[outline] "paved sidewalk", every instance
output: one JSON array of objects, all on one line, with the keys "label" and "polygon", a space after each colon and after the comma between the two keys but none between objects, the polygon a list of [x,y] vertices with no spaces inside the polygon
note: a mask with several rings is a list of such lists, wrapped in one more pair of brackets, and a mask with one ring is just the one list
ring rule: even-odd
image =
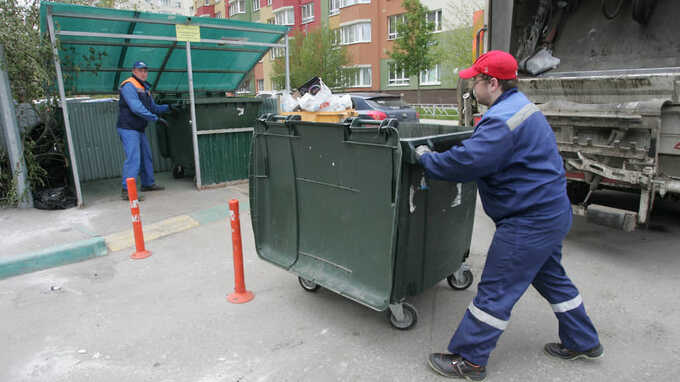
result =
[{"label": "paved sidewalk", "polygon": [[[321,288],[316,294],[303,291],[295,276],[256,257],[248,209],[241,208],[246,285],[256,298],[247,304],[233,305],[224,297],[234,289],[230,236],[225,221],[216,220],[148,242],[152,257],[131,261],[129,248],[95,259],[0,280],[0,381],[23,382],[117,382],[121,381],[208,382],[445,381],[427,368],[427,353],[444,349],[474,295],[494,229],[478,202],[469,263],[476,280],[471,289],[455,292],[444,281],[408,301],[418,309],[418,324],[410,331],[393,330],[383,314]],[[680,288],[680,204],[658,200],[651,229],[628,233],[590,224],[577,216],[564,246],[564,265],[581,293],[606,350],[605,358],[592,362],[554,360],[543,354],[542,344],[557,340],[557,322],[547,302],[531,287],[515,308],[510,322],[488,364],[490,382],[602,381],[635,382],[643,380],[675,381],[680,373],[680,310],[676,307]],[[142,204],[142,220],[150,223],[168,218],[207,210],[235,194],[245,201],[244,185],[211,191],[176,190],[185,196],[154,204],[155,194]],[[96,217],[89,224],[93,227],[105,227]],[[121,227],[129,223],[129,216],[121,213]],[[108,233],[116,232],[118,222],[112,220]],[[622,198],[622,208],[635,200]]]},{"label": "paved sidewalk", "polygon": [[[0,211],[1,234],[3,238],[3,249],[0,255],[0,279],[23,273],[104,255],[134,246],[129,203],[120,199],[120,187],[118,178],[87,183],[83,186],[85,207],[54,211],[47,211],[35,209],[6,209]],[[166,190],[144,193],[145,199],[140,205],[145,241],[150,241],[221,219],[225,221],[228,214],[228,199],[239,199],[242,209],[248,210],[247,183],[242,182],[225,187],[196,191],[190,178],[174,180],[169,173],[157,174],[157,183],[166,186]]]}]

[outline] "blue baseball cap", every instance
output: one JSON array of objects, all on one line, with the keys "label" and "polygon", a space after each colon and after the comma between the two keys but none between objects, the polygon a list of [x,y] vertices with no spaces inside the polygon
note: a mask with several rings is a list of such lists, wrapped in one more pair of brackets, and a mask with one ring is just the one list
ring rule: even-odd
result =
[{"label": "blue baseball cap", "polygon": [[133,68],[134,69],[143,69],[148,68],[147,64],[144,62],[142,61],[138,61],[134,63]]}]

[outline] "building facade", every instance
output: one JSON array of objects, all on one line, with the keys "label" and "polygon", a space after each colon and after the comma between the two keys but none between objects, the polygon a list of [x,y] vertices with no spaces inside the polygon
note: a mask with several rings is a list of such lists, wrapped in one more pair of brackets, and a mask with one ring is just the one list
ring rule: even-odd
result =
[{"label": "building facade", "polygon": [[[325,25],[337,31],[339,43],[346,46],[354,73],[348,80],[346,92],[385,92],[401,95],[407,102],[416,103],[417,76],[408,77],[395,65],[389,54],[398,35],[396,26],[406,14],[399,0],[193,0],[197,16],[228,18],[247,21],[291,26],[291,34],[298,29],[305,30]],[[451,68],[443,64],[437,64],[420,74],[421,103],[451,104],[456,102],[456,87],[457,81],[456,68]],[[460,20],[472,20],[472,16],[456,14],[463,8],[454,5],[466,0],[420,0],[429,10],[428,19],[435,24],[434,34],[439,38],[460,24]],[[262,91],[276,90],[271,78],[274,59],[282,54],[281,50],[272,49],[269,54],[265,55],[242,84],[239,91],[255,93]],[[294,87],[301,84],[290,84]]]},{"label": "building facade", "polygon": [[194,0],[128,0],[128,2],[123,2],[122,5],[127,9],[133,9],[144,12],[150,12],[166,14],[173,14],[187,16],[191,16],[195,14]]}]

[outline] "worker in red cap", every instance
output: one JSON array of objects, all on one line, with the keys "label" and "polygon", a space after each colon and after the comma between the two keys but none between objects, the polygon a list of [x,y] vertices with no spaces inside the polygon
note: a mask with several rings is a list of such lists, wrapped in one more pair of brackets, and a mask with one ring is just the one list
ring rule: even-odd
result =
[{"label": "worker in red cap", "polygon": [[559,322],[559,343],[549,343],[543,348],[548,355],[563,359],[600,358],[604,352],[596,330],[585,310],[581,295],[566,274],[561,264],[562,241],[570,229],[572,221],[571,205],[566,193],[565,171],[553,132],[542,112],[517,89],[517,63],[512,55],[501,51],[491,51],[479,57],[471,67],[460,72],[459,77],[472,80],[473,93],[479,103],[489,107],[470,138],[444,152],[434,152],[426,145],[416,147],[416,155],[430,178],[458,182],[476,181],[484,210],[496,223],[496,230],[489,249],[476,296],[470,304],[448,346],[449,353],[432,353],[427,362],[437,372],[445,376],[479,381],[485,379],[487,361],[499,338],[508,325],[513,306],[531,284],[549,302]]}]

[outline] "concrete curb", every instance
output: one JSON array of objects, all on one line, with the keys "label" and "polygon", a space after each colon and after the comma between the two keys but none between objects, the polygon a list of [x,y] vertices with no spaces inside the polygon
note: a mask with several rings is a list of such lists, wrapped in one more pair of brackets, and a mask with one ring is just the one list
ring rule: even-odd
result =
[{"label": "concrete curb", "polygon": [[6,278],[17,275],[36,271],[81,261],[96,257],[107,255],[108,252],[104,238],[99,237],[59,246],[50,248],[37,252],[22,254],[8,259],[0,260],[0,279]]},{"label": "concrete curb", "polygon": [[[114,252],[134,247],[134,240],[131,228],[105,236],[101,236],[69,244],[54,247],[32,253],[28,253],[0,260],[0,280],[13,276],[85,260],[106,255],[110,252]],[[207,209],[196,211],[190,214],[175,216],[144,226],[145,243],[176,233],[184,231],[220,220],[224,220],[226,225],[228,213],[228,204],[221,204]],[[249,211],[249,204],[247,200],[241,202],[240,211]]]}]

